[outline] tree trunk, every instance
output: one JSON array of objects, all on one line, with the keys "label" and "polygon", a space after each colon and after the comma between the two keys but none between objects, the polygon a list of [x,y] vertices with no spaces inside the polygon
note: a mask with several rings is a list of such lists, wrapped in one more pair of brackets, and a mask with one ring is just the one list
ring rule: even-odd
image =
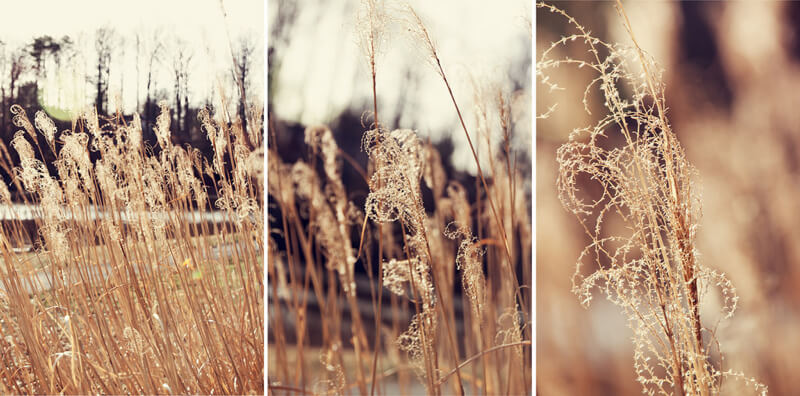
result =
[{"label": "tree trunk", "polygon": [[176,80],[175,91],[176,89],[175,96],[176,102],[175,111],[176,117],[175,128],[176,132],[181,130],[181,104],[180,81],[180,77]]},{"label": "tree trunk", "polygon": [[98,114],[104,114],[103,108],[103,104],[102,79],[102,61],[98,59],[98,67],[97,84],[96,107]]}]

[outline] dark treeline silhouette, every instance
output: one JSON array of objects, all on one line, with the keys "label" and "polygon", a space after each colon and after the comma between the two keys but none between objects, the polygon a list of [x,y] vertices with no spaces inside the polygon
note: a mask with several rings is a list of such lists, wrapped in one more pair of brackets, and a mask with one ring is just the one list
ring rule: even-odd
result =
[{"label": "dark treeline silhouette", "polygon": [[[94,51],[82,51],[69,36],[55,38],[47,35],[33,38],[26,43],[10,44],[0,38],[0,141],[7,147],[13,161],[19,160],[9,143],[21,128],[15,124],[11,108],[14,104],[21,106],[32,123],[37,112],[44,111],[55,123],[59,132],[56,136],[56,147],[60,148],[57,137],[65,130],[80,129],[82,125],[64,108],[75,105],[60,82],[64,79],[78,79],[86,95],[79,107],[96,109],[101,126],[120,122],[129,123],[135,113],[139,114],[142,125],[143,145],[158,150],[154,127],[161,110],[160,103],[167,103],[171,117],[170,128],[172,144],[196,148],[207,158],[211,158],[212,147],[198,117],[200,110],[207,109],[213,114],[223,112],[218,103],[212,104],[212,97],[203,97],[189,85],[189,77],[197,64],[208,61],[209,53],[197,53],[184,40],[166,35],[163,31],[137,32],[131,37],[125,37],[107,25],[96,30],[92,44]],[[229,87],[216,87],[233,95],[226,100],[224,112],[229,123],[240,123],[244,129],[261,126],[263,120],[246,120],[254,114],[247,110],[253,105],[250,76],[261,74],[254,64],[257,41],[243,35],[233,43],[229,69]],[[115,106],[117,93],[109,90],[115,84],[124,88],[124,79],[136,79],[136,99],[135,110],[124,113]],[[127,59],[135,59],[137,72],[133,76],[120,70],[123,51],[130,51]],[[45,150],[43,159],[54,175],[54,154]],[[13,176],[0,169],[1,174],[17,200],[18,194],[10,181]],[[48,79],[58,81],[57,88],[45,91]],[[79,58],[85,65],[85,72],[79,73],[75,66]],[[208,80],[218,82],[217,76],[207,76]],[[90,153],[92,160],[97,159]]]}]

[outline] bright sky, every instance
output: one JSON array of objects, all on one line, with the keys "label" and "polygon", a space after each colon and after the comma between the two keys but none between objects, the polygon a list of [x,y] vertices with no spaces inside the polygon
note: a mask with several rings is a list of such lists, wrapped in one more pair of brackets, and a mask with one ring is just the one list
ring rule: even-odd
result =
[{"label": "bright sky", "polygon": [[[264,1],[255,0],[226,0],[222,2],[227,13],[227,22],[223,17],[219,0],[148,0],[126,1],[90,0],[54,1],[42,0],[26,0],[4,6],[6,18],[0,26],[0,40],[9,43],[10,47],[31,42],[34,37],[49,35],[57,39],[67,35],[74,39],[78,47],[87,50],[84,66],[90,69],[94,62],[94,31],[103,26],[113,27],[126,41],[121,52],[112,61],[110,97],[122,91],[125,108],[130,109],[136,100],[136,73],[135,32],[147,32],[162,28],[165,33],[161,42],[168,46],[178,36],[195,52],[189,71],[190,99],[201,100],[208,96],[218,76],[229,76],[232,63],[226,25],[232,41],[243,35],[254,37],[257,49],[250,91],[258,98],[263,96]],[[172,90],[172,81],[168,74],[171,62],[166,58],[158,75],[157,89]],[[144,96],[144,77],[140,76],[140,93]]]},{"label": "bright sky", "polygon": [[[347,107],[365,110],[372,110],[371,78],[354,33],[354,15],[359,6],[359,0],[331,1],[306,0],[298,2],[299,15],[291,29],[289,48],[278,48],[282,62],[271,104],[277,116],[306,124],[327,123]],[[474,124],[472,76],[482,82],[507,83],[509,66],[530,69],[532,43],[528,24],[531,17],[531,4],[527,0],[487,2],[478,0],[410,0],[411,4],[426,24],[437,44],[444,67],[468,125]],[[389,125],[390,128],[415,128],[423,137],[450,132],[456,144],[453,161],[470,170],[474,164],[444,84],[434,70],[419,53],[403,31],[394,31],[389,34],[383,55],[378,59],[378,92],[379,112],[383,120],[392,120],[400,100],[406,103],[399,125]],[[270,2],[268,10],[268,25],[275,19],[277,4]],[[518,144],[530,147],[530,136]],[[405,75],[410,71],[416,77],[409,81]],[[530,94],[530,81],[526,88]]]}]

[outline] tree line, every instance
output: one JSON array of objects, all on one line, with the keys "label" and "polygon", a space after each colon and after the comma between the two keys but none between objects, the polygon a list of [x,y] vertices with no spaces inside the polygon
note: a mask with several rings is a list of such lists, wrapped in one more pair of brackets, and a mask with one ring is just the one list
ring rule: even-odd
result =
[{"label": "tree line", "polygon": [[[197,117],[199,110],[205,107],[213,108],[211,93],[192,92],[189,76],[201,62],[210,62],[211,50],[199,51],[180,38],[169,34],[163,30],[141,31],[126,36],[109,26],[96,29],[93,38],[77,43],[74,37],[64,36],[59,38],[46,35],[34,37],[28,42],[13,44],[0,39],[0,139],[7,144],[18,129],[13,123],[12,105],[19,104],[31,118],[35,112],[44,109],[56,122],[60,130],[69,128],[75,110],[93,106],[100,118],[115,116],[132,116],[123,112],[118,105],[127,78],[135,79],[135,111],[142,119],[145,140],[156,141],[152,129],[159,111],[159,102],[167,101],[171,112],[171,128],[174,144],[189,144],[202,150],[209,148]],[[242,35],[231,43],[230,71],[225,79],[226,103],[230,116],[239,118],[247,128],[247,107],[251,102],[251,86],[257,42],[256,38]],[[122,61],[126,50],[135,60],[135,75],[122,71]],[[207,76],[209,80],[216,81],[216,76]],[[111,91],[111,86],[117,86],[119,90]]]}]

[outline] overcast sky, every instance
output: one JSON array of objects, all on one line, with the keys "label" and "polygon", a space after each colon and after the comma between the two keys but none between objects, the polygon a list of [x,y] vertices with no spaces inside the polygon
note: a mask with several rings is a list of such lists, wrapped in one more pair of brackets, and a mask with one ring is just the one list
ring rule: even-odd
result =
[{"label": "overcast sky", "polygon": [[[5,19],[0,26],[0,39],[11,47],[31,42],[34,37],[49,35],[57,39],[65,35],[78,40],[78,46],[92,52],[87,55],[89,67],[94,63],[94,31],[103,26],[111,26],[127,40],[122,51],[112,62],[110,97],[114,97],[122,89],[125,109],[130,109],[136,101],[136,57],[134,43],[135,32],[148,32],[160,28],[165,34],[162,39],[164,44],[170,44],[177,37],[185,41],[194,53],[189,73],[190,99],[201,100],[209,95],[217,77],[230,75],[231,59],[228,37],[234,42],[242,35],[253,36],[258,48],[254,65],[256,72],[252,74],[252,93],[260,99],[263,95],[264,2],[257,0],[226,0],[222,2],[227,13],[227,22],[223,16],[220,0],[146,0],[130,1],[108,0],[82,0],[62,1],[28,0],[8,3],[3,6]],[[167,61],[159,75],[158,88],[170,90],[173,84],[165,72],[170,65]]]}]

